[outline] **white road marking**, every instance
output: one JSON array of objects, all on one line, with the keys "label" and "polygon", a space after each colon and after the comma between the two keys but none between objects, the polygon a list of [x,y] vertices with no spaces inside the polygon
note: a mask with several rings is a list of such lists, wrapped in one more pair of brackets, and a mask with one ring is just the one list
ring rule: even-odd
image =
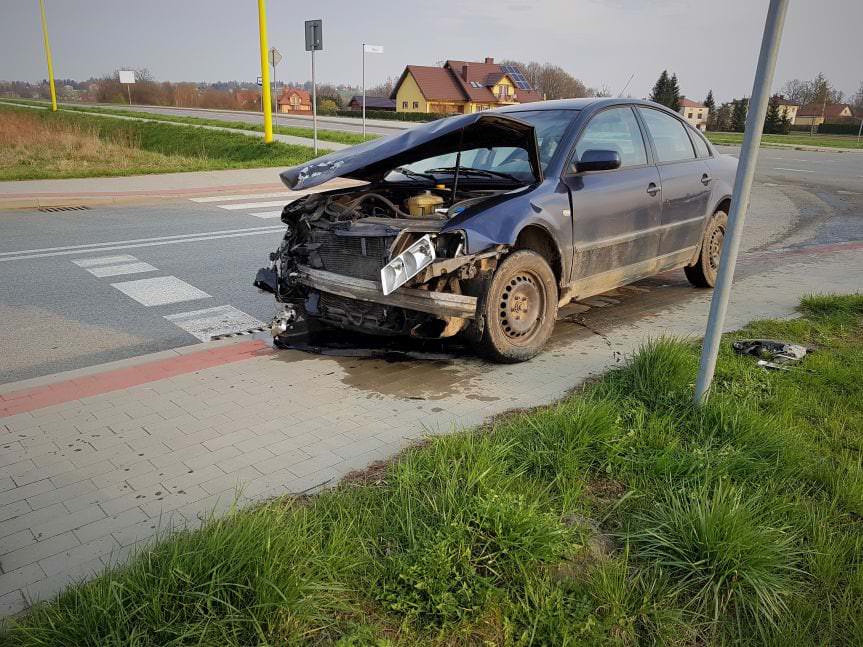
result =
[{"label": "white road marking", "polygon": [[261,208],[272,207],[282,207],[293,200],[281,200],[279,201],[271,201],[246,203],[219,205],[219,208],[230,210],[237,210]]},{"label": "white road marking", "polygon": [[119,255],[115,256],[107,256],[91,258],[75,259],[72,262],[98,278],[155,271],[157,268],[145,262],[140,262],[136,257],[129,255]]},{"label": "white road marking", "polygon": [[280,209],[276,211],[258,212],[250,213],[249,215],[264,219],[277,218],[281,216],[282,212]]},{"label": "white road marking", "polygon": [[208,341],[213,337],[264,326],[264,323],[230,305],[225,305],[211,308],[169,315],[165,316],[165,318],[202,341]]},{"label": "white road marking", "polygon": [[774,170],[779,170],[797,172],[812,173],[816,173],[816,171],[812,170],[801,169],[789,168],[778,167],[774,167]]},{"label": "white road marking", "polygon": [[96,243],[89,245],[81,245],[9,252],[0,252],[0,262],[32,259],[56,256],[109,251],[192,242],[275,233],[285,230],[283,225],[269,226],[211,232],[203,232],[199,234],[191,234],[144,239],[135,239],[127,241],[116,241],[108,243]]},{"label": "white road marking", "polygon": [[130,274],[136,274],[157,271],[157,268],[145,262],[135,262],[133,263],[126,263],[114,265],[100,266],[86,269],[91,274],[99,278],[109,277]]},{"label": "white road marking", "polygon": [[212,297],[208,294],[174,276],[165,276],[110,284],[131,298],[148,307]]},{"label": "white road marking", "polygon": [[0,256],[47,252],[62,250],[81,250],[86,248],[133,243],[168,240],[192,237],[252,231],[261,231],[272,228],[272,226],[263,228],[258,227],[221,230],[164,236],[147,238],[131,239],[98,243],[94,243],[66,246],[4,252],[0,252]]},{"label": "white road marking", "polygon": [[112,256],[106,256],[91,258],[74,259],[72,262],[78,266],[84,268],[122,263],[134,262],[138,260],[136,257],[129,255],[116,255]]},{"label": "white road marking", "polygon": [[226,202],[238,200],[244,200],[260,198],[264,199],[271,198],[296,196],[299,192],[287,191],[280,191],[282,192],[250,194],[234,195],[219,195],[194,198],[190,198],[191,201],[198,203]]}]

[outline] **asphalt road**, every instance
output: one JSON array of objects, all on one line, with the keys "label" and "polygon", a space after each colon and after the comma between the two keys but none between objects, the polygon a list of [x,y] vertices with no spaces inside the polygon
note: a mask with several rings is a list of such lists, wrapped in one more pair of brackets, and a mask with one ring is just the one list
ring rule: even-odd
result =
[{"label": "asphalt road", "polygon": [[[85,211],[46,213],[25,210],[0,212],[3,225],[0,259],[0,384],[195,343],[213,332],[236,332],[268,322],[274,309],[273,299],[250,286],[256,269],[267,263],[267,254],[277,246],[283,227],[275,215],[281,208],[277,198],[209,202],[179,201],[143,206],[95,207]],[[747,226],[746,249],[769,249],[863,240],[863,155],[764,149],[760,157],[752,210]],[[670,297],[659,290],[644,297],[646,307]],[[681,286],[680,299],[689,293]]]},{"label": "asphalt road", "polygon": [[[230,122],[242,122],[259,124],[263,122],[263,116],[256,112],[228,112],[152,106],[130,106],[114,104],[105,104],[104,107],[129,111],[177,116],[202,118]],[[318,128],[356,133],[362,133],[362,123],[360,118],[318,116]],[[382,120],[371,120],[367,121],[367,132],[380,135],[389,135],[398,133],[415,124],[404,122],[396,122],[388,123]],[[313,128],[312,117],[289,115],[273,113],[274,125]]]}]

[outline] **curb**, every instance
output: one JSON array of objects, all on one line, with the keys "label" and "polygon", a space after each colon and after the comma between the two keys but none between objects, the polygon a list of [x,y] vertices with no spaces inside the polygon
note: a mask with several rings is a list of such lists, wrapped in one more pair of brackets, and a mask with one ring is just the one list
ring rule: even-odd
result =
[{"label": "curb", "polygon": [[285,190],[284,184],[279,183],[249,185],[245,184],[158,191],[140,191],[84,193],[53,193],[49,192],[26,194],[18,196],[0,194],[0,209],[29,209],[47,207],[78,206],[99,206],[169,200],[180,200],[192,197],[217,195],[221,193],[232,193],[240,191],[265,192]]},{"label": "curb", "polygon": [[[769,142],[771,143],[762,142],[760,145],[761,148],[770,148],[790,150],[796,150],[816,152],[860,153],[863,153],[863,148],[849,148],[827,147],[814,146],[795,144],[788,144]],[[710,142],[715,146],[723,146],[736,148],[740,148],[743,144],[739,143],[716,143]]]}]

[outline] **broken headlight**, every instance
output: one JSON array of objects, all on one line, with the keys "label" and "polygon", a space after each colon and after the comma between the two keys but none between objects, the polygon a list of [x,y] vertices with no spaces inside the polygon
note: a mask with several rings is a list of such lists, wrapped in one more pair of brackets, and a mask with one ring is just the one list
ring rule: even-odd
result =
[{"label": "broken headlight", "polygon": [[388,295],[412,278],[424,268],[433,262],[436,257],[434,246],[429,235],[425,235],[392,260],[381,269],[381,281],[383,294]]}]

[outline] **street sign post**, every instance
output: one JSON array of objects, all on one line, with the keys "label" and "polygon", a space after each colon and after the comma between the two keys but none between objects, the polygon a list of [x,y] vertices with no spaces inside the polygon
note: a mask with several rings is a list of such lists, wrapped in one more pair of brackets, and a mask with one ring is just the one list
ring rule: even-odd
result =
[{"label": "street sign post", "polygon": [[703,344],[695,390],[695,404],[702,404],[706,401],[715,370],[741,238],[758,156],[760,143],[771,90],[783,27],[789,0],[770,0],[755,77],[753,89],[735,181],[731,207],[728,217],[727,232],[722,251],[716,284],[711,302],[707,327]]},{"label": "street sign post", "polygon": [[316,154],[318,150],[317,127],[316,83],[315,78],[315,51],[322,50],[322,19],[305,21],[305,49],[311,53],[312,98],[313,120],[313,133],[314,151]]},{"label": "street sign post", "polygon": [[278,113],[278,101],[277,90],[276,67],[282,59],[282,56],[278,50],[273,46],[269,51],[269,61],[273,69],[273,94],[277,96],[274,97],[274,107],[276,112]]},{"label": "street sign post", "polygon": [[363,140],[366,136],[366,94],[365,71],[365,54],[368,53],[383,54],[383,46],[371,45],[363,43],[362,66],[362,128]]},{"label": "street sign post", "polygon": [[131,95],[131,85],[135,83],[135,75],[134,71],[128,70],[118,70],[119,79],[119,83],[127,85],[128,96],[130,105],[132,104]]}]

